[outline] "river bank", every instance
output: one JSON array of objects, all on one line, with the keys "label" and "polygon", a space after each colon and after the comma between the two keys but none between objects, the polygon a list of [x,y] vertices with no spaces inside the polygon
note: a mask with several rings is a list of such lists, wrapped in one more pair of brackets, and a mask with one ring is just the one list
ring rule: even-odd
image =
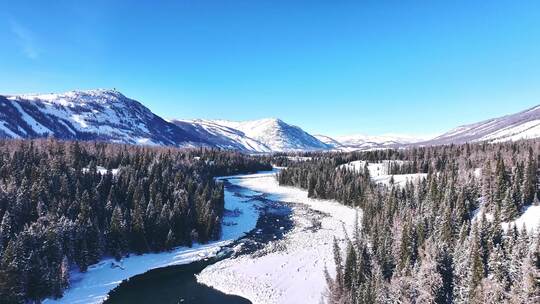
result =
[{"label": "river bank", "polygon": [[332,276],[335,272],[333,257],[333,238],[337,239],[343,249],[347,233],[351,235],[358,215],[361,219],[361,211],[341,204],[335,201],[311,199],[307,197],[307,192],[296,188],[279,186],[275,178],[275,172],[255,175],[234,181],[237,185],[254,191],[266,194],[268,199],[283,202],[291,206],[294,228],[282,238],[268,243],[256,252],[220,261],[205,268],[196,278],[199,282],[228,294],[235,294],[248,299],[254,303],[319,303],[324,296],[326,285],[324,272],[326,268]]},{"label": "river bank", "polygon": [[[222,223],[222,234],[220,239],[207,244],[195,244],[191,247],[178,247],[170,251],[157,253],[149,253],[141,255],[130,255],[117,262],[112,258],[104,259],[98,263],[90,266],[87,272],[81,273],[76,269],[70,270],[70,287],[64,292],[64,296],[59,299],[46,299],[43,303],[95,304],[101,303],[107,298],[107,294],[127,279],[144,273],[150,270],[177,265],[183,265],[216,256],[221,250],[254,229],[257,223],[261,209],[260,202],[256,201],[250,201],[252,196],[258,196],[262,193],[249,190],[245,188],[236,188],[232,191],[225,190],[225,212]],[[224,177],[220,179],[225,180],[232,177]]]},{"label": "river bank", "polygon": [[290,216],[291,210],[287,205],[267,199],[265,194],[252,193],[243,188],[224,180],[225,186],[228,192],[246,199],[246,203],[251,203],[257,205],[260,214],[255,228],[243,237],[225,246],[214,256],[210,257],[184,265],[171,266],[152,270],[124,281],[120,285],[110,292],[104,304],[127,303],[135,304],[140,303],[182,303],[205,304],[221,303],[226,304],[246,304],[252,302],[242,297],[223,293],[198,282],[195,276],[206,267],[222,260],[255,253],[262,249],[268,242],[282,239],[293,227],[293,222]]}]

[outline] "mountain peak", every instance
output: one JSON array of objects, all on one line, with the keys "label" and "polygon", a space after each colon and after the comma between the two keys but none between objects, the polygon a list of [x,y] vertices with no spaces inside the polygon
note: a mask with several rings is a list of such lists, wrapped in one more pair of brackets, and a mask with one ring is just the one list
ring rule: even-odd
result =
[{"label": "mountain peak", "polygon": [[284,121],[279,118],[274,117],[271,117],[267,118],[263,118],[254,120],[244,121],[240,121],[240,123],[251,122],[259,124],[273,124],[277,125],[284,124]]},{"label": "mountain peak", "polygon": [[157,116],[140,103],[125,96],[114,89],[94,89],[92,90],[77,90],[60,93],[38,94],[27,94],[7,96],[0,96],[0,105],[3,109],[0,113],[0,137],[17,138],[31,138],[53,136],[60,139],[81,140],[95,140],[134,144],[183,146],[195,143],[206,145],[205,139],[191,137],[183,130]]},{"label": "mountain peak", "polygon": [[315,150],[327,150],[328,146],[303,130],[296,126],[290,125],[278,118],[271,117],[256,120],[244,121],[216,120],[170,120],[179,126],[185,129],[190,129],[189,123],[195,126],[195,132],[202,134],[206,132],[208,137],[215,141],[219,147],[227,146],[232,147],[240,147],[244,150],[257,152],[288,151]]}]

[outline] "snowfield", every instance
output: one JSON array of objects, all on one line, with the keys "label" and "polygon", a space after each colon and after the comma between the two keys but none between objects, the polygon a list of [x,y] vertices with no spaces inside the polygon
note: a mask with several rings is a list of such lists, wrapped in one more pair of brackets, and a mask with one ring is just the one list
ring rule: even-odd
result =
[{"label": "snowfield", "polygon": [[291,203],[293,220],[296,226],[282,239],[268,243],[265,248],[252,254],[240,256],[236,258],[223,260],[204,269],[197,277],[198,281],[226,293],[238,295],[248,299],[255,304],[264,303],[319,303],[323,297],[326,287],[324,272],[326,266],[332,275],[336,272],[333,260],[333,237],[337,238],[344,247],[345,229],[350,236],[358,215],[361,211],[342,205],[335,201],[311,199],[307,197],[307,192],[296,188],[279,186],[273,173],[247,176],[229,181],[252,190],[269,194],[269,199]]},{"label": "snowfield", "polygon": [[[187,264],[199,260],[214,256],[218,253],[221,247],[229,244],[255,228],[260,213],[252,201],[247,203],[247,199],[238,197],[231,192],[225,190],[225,207],[227,211],[223,217],[222,234],[220,240],[207,244],[196,244],[192,247],[179,247],[169,252],[151,253],[140,255],[132,255],[117,262],[111,257],[89,267],[87,272],[83,273],[73,269],[70,274],[70,286],[65,292],[63,297],[59,299],[46,299],[43,303],[59,303],[78,304],[101,303],[107,298],[107,294],[124,280],[152,269],[175,265]],[[250,190],[250,194],[257,194]]]},{"label": "snowfield", "polygon": [[382,184],[389,186],[391,183],[392,177],[394,186],[403,187],[409,182],[411,182],[415,183],[420,180],[427,178],[427,174],[425,173],[417,173],[413,174],[409,174],[391,175],[383,175],[375,177],[372,177],[372,179],[375,183]]},{"label": "snowfield", "polygon": [[357,160],[359,161],[354,161],[338,166],[338,168],[345,168],[357,172],[363,172],[367,162],[369,172],[372,177],[377,177],[382,176],[389,175],[389,168],[391,164],[399,165],[403,165],[406,161],[398,160],[384,160],[379,163],[371,163],[361,160]]},{"label": "snowfield", "polygon": [[[405,163],[405,161],[397,160],[385,160],[379,163],[367,163],[367,167],[372,181],[379,184],[383,184],[389,186],[392,178],[395,186],[401,187],[405,186],[407,182],[416,182],[427,177],[427,173],[401,174],[395,174],[393,175],[389,174],[389,165],[394,164],[401,165]],[[354,161],[338,166],[341,170],[343,168],[357,172],[363,172],[364,168],[366,164],[366,161],[358,160],[359,161]]]}]

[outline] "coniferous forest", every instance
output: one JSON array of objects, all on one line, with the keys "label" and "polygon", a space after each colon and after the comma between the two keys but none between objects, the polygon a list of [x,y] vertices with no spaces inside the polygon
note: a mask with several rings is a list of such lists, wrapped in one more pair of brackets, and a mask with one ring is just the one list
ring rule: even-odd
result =
[{"label": "coniferous forest", "polygon": [[213,181],[216,176],[253,172],[270,168],[268,162],[238,153],[204,149],[182,150],[171,148],[154,148],[87,142],[65,142],[48,139],[31,141],[0,141],[0,298],[2,303],[20,303],[40,300],[46,297],[60,297],[69,283],[69,271],[73,266],[83,271],[104,257],[112,256],[118,259],[126,255],[167,250],[180,245],[189,246],[194,242],[204,243],[219,237],[224,204],[223,184]]},{"label": "coniferous forest", "polygon": [[[538,232],[528,231],[522,226],[502,224],[513,221],[530,205],[538,205],[538,170],[540,141],[522,141],[514,143],[490,144],[471,144],[413,148],[402,150],[378,150],[369,152],[312,154],[310,160],[299,162],[280,161],[288,166],[277,176],[280,184],[305,188],[310,197],[336,200],[347,205],[361,208],[355,233],[347,237],[345,251],[341,250],[337,239],[334,246],[335,276],[327,273],[328,303],[540,303],[540,241]],[[417,182],[407,182],[405,186],[383,185],[372,183],[367,166],[357,172],[338,166],[354,160],[363,160],[373,163],[390,160],[388,167],[389,174],[424,173],[428,176]]]},{"label": "coniferous forest", "polygon": [[[60,297],[69,284],[70,270],[75,269],[85,272],[89,266],[106,257],[121,258],[128,255],[168,250],[178,246],[189,246],[194,242],[204,243],[219,237],[224,205],[223,185],[215,181],[213,177],[271,169],[270,164],[287,167],[276,176],[280,184],[306,189],[309,197],[336,200],[346,205],[359,208],[357,228],[344,240],[334,240],[335,273],[326,273],[328,303],[537,303],[540,296],[540,241],[538,233],[510,223],[520,216],[527,207],[538,204],[538,169],[540,150],[540,141],[493,144],[471,144],[345,153],[307,153],[291,157],[279,154],[269,157],[206,149],[156,148],[88,142],[67,142],[49,139],[24,141],[0,141],[0,296],[2,303],[20,303],[38,301],[46,297]],[[424,173],[427,178],[402,185],[373,183],[368,165],[385,161],[389,175]],[[356,160],[366,161],[364,169],[353,170],[340,166]]]}]

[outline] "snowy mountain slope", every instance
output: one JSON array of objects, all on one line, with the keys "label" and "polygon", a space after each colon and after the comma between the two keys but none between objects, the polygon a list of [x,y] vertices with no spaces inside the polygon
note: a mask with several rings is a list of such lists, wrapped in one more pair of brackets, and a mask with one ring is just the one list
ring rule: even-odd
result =
[{"label": "snowy mountain slope", "polygon": [[429,140],[409,136],[390,134],[378,136],[358,135],[331,137],[323,135],[313,136],[296,126],[288,124],[281,120],[273,118],[245,121],[211,120],[179,120],[167,121],[156,115],[138,101],[128,98],[115,90],[99,90],[73,91],[57,94],[0,95],[0,138],[33,138],[53,136],[60,139],[77,140],[95,140],[134,144],[143,144],[185,147],[204,146],[258,153],[293,151],[316,151],[331,150],[348,151],[391,148],[485,141],[496,142],[540,137],[540,105],[518,113],[458,127],[444,134]]},{"label": "snowy mountain slope", "polygon": [[336,140],[328,136],[318,134],[313,136],[330,147],[334,149],[342,147],[342,144]]},{"label": "snowy mountain slope", "polygon": [[204,120],[199,119],[195,120],[170,120],[174,124],[195,136],[206,139],[213,146],[225,149],[231,149],[252,152],[273,152],[270,148],[264,144],[247,136],[244,132],[233,128],[222,125],[210,120]]},{"label": "snowy mountain slope", "polygon": [[0,138],[35,138],[52,136],[59,139],[76,140],[95,140],[134,144],[142,144],[187,147],[206,146],[250,152],[325,150],[329,147],[298,127],[290,125],[278,119],[266,119],[242,122],[201,120],[176,120],[169,122],[156,115],[140,103],[123,95],[117,90],[73,91],[57,94],[0,95]]},{"label": "snowy mountain slope", "polygon": [[273,151],[303,151],[326,150],[330,147],[313,136],[304,131],[300,128],[296,126],[290,125],[279,119],[272,118],[240,122],[236,121],[219,120],[211,121],[215,124],[241,131],[248,137],[259,142]]},{"label": "snowy mountain slope", "polygon": [[477,142],[484,141],[493,142],[513,141],[523,139],[530,139],[540,137],[540,106],[537,106],[515,114],[508,115],[458,127],[431,140],[418,143],[420,145],[437,145],[454,143],[457,144],[468,142]]},{"label": "snowy mountain slope", "polygon": [[207,141],[202,138],[193,136],[175,125],[165,121],[138,102],[128,98],[114,90],[90,90],[88,91],[74,91],[58,94],[35,94],[4,96],[0,96],[0,137],[11,138],[31,138],[53,136],[60,139],[83,140],[98,140],[134,144],[166,145],[181,146],[208,145]]}]

